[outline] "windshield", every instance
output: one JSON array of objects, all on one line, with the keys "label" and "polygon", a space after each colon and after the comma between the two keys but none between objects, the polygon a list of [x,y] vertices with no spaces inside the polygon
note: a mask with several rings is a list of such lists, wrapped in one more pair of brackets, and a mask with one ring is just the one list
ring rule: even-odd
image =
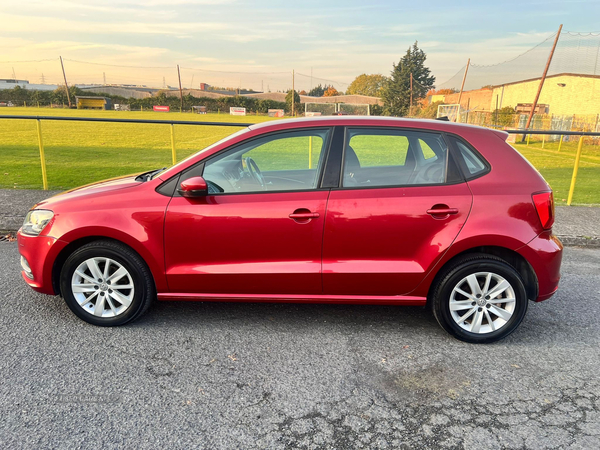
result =
[{"label": "windshield", "polygon": [[[208,151],[221,144],[229,140],[239,136],[250,131],[250,128],[244,128],[220,140],[197,152],[189,156],[175,165],[170,168],[177,167],[184,164],[189,160],[204,152]],[[163,168],[152,175],[152,179],[157,177],[168,168]]]}]

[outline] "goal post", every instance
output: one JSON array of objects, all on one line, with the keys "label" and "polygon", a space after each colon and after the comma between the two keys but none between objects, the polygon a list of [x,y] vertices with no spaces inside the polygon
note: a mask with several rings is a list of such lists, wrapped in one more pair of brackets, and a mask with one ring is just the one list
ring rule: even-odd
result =
[{"label": "goal post", "polygon": [[305,105],[305,116],[324,115],[322,116],[339,114],[348,115],[359,115],[370,116],[370,104],[338,103],[327,103],[307,102]]},{"label": "goal post", "polygon": [[362,104],[342,103],[338,103],[338,112],[339,112],[351,115],[366,115],[366,116],[370,115],[370,104]]},{"label": "goal post", "polygon": [[336,103],[310,103],[306,102],[305,105],[305,116],[316,115],[331,115],[335,114],[336,110]]},{"label": "goal post", "polygon": [[460,111],[461,109],[459,104],[444,104],[444,105],[438,105],[437,118],[444,117],[448,117],[448,121],[456,122],[460,117]]}]

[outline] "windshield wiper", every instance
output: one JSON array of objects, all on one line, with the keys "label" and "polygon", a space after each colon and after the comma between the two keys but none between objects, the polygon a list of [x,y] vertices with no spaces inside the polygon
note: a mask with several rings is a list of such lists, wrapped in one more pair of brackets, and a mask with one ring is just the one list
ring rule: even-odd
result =
[{"label": "windshield wiper", "polygon": [[148,181],[152,179],[154,175],[166,170],[166,167],[164,167],[160,169],[157,169],[145,172],[139,175],[134,179],[137,181],[144,182]]}]

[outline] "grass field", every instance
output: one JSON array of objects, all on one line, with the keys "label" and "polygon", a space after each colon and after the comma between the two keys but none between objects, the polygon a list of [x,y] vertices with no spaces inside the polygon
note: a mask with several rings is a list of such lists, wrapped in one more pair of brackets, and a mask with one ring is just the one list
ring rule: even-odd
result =
[{"label": "grass field", "polygon": [[[45,150],[49,188],[58,190],[70,188],[95,181],[171,165],[170,125],[50,121],[42,121],[43,138]],[[98,111],[85,111],[42,108],[5,108],[0,111],[0,188],[15,188],[40,189],[42,178],[35,120],[1,120],[2,114],[89,117],[134,118],[160,120],[212,121],[254,123],[273,119],[257,116],[237,116],[211,114],[203,115],[182,113]],[[240,129],[236,127],[195,126],[175,125],[175,138],[178,161]]]},{"label": "grass field", "polygon": [[[559,153],[558,148],[558,143],[550,143],[546,142],[543,149],[541,142],[531,142],[529,147],[525,144],[515,144],[514,147],[534,165],[552,187],[556,204],[566,204],[572,176],[577,146],[577,137],[570,142],[563,142]],[[584,144],[581,157],[573,200],[573,204],[600,204],[600,145]]]},{"label": "grass field", "polygon": [[[43,121],[42,125],[46,157],[49,189],[65,189],[116,176],[139,172],[171,165],[170,125]],[[187,113],[126,112],[110,111],[85,111],[41,108],[5,108],[0,111],[0,188],[41,189],[41,171],[35,121],[1,120],[2,114],[37,115],[184,120],[255,123],[273,119],[259,116],[240,117],[223,114],[198,115]],[[577,142],[564,142],[561,151],[557,151],[558,143],[547,143],[541,149],[541,142],[531,142],[529,147],[524,144],[515,144],[516,148],[539,170],[553,188],[557,204],[566,203],[576,151]],[[585,144],[583,150],[573,204],[600,204],[600,146]],[[206,127],[181,125],[174,127],[178,161],[240,129],[232,127]]]}]

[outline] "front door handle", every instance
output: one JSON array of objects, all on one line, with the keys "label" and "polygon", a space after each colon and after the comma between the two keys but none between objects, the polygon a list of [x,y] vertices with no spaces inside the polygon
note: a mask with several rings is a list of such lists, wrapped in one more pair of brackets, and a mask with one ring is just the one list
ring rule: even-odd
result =
[{"label": "front door handle", "polygon": [[319,218],[319,213],[313,212],[306,208],[298,208],[293,213],[289,214],[289,218],[299,223],[304,224],[309,223],[313,219]]},{"label": "front door handle", "polygon": [[428,214],[436,216],[456,214],[458,213],[458,209],[456,208],[441,208],[437,209],[429,209],[425,212]]}]

